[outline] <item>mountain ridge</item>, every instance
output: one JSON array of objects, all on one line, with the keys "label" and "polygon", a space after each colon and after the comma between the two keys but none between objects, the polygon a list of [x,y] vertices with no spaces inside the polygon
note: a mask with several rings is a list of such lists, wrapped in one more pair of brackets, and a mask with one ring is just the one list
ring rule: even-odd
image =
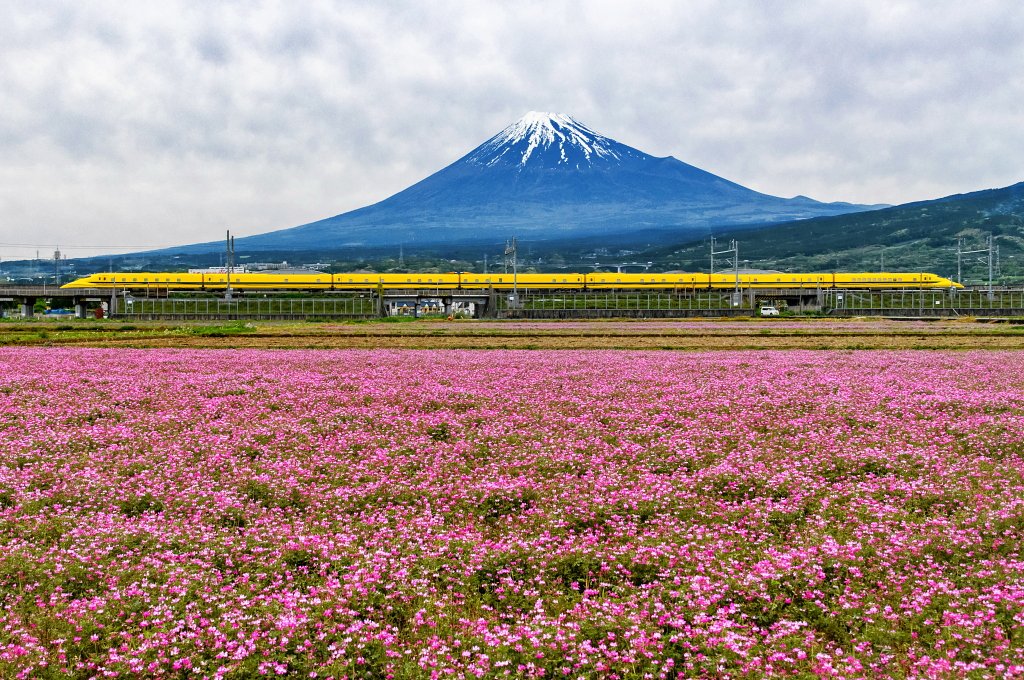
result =
[{"label": "mountain ridge", "polygon": [[[963,237],[965,250],[981,248],[989,234],[1000,249],[1001,267],[1005,276],[1024,278],[1024,185],[1023,181],[1009,186],[955,194],[934,199],[908,203],[877,210],[816,218],[773,225],[754,231],[721,230],[715,236],[740,238],[743,255],[771,268],[816,271],[829,270],[854,271],[877,270],[884,259],[887,268],[932,271],[946,276],[956,273],[956,240]],[[706,258],[706,244],[697,241],[677,243],[643,250],[643,257],[674,260],[684,267],[698,267]],[[969,270],[978,264],[971,258],[963,258],[961,265]]]}]

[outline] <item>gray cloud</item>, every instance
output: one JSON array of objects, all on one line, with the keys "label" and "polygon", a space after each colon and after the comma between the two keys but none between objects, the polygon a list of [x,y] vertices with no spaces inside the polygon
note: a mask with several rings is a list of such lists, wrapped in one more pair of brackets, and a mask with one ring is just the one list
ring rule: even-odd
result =
[{"label": "gray cloud", "polygon": [[[62,244],[66,246],[163,245],[219,238],[225,227],[243,235],[299,224],[381,200],[456,159],[530,108],[568,112],[606,135],[658,155],[671,155],[761,191],[831,200],[896,203],[1015,183],[1021,178],[1024,20],[1011,0],[808,2],[757,1],[539,2],[287,2],[35,3],[0,0],[0,85],[0,243]],[[0,244],[0,258],[20,254]]]}]

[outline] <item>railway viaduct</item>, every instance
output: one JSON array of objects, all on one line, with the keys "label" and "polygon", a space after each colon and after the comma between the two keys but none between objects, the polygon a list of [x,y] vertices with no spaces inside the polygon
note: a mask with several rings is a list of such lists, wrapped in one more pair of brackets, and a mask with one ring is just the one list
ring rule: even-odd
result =
[{"label": "railway viaduct", "polygon": [[63,306],[74,307],[76,317],[83,318],[88,317],[88,310],[97,307],[100,303],[110,299],[110,292],[100,289],[62,289],[57,286],[0,286],[0,303],[5,302],[17,304],[23,317],[31,317],[34,313],[34,306],[37,300],[41,299],[60,300]]},{"label": "railway viaduct", "polygon": [[119,318],[181,320],[251,319],[376,318],[409,313],[414,316],[426,309],[446,315],[467,312],[478,318],[565,319],[626,317],[655,318],[756,315],[760,304],[786,304],[793,312],[824,312],[833,316],[948,317],[963,316],[1024,316],[1024,289],[950,291],[940,290],[869,291],[800,288],[787,289],[741,288],[738,298],[733,290],[699,291],[600,290],[584,291],[521,289],[518,303],[512,301],[509,291],[424,289],[348,291],[317,296],[274,295],[272,291],[236,294],[232,299],[210,296],[169,296],[166,289],[146,295],[101,289],[63,289],[52,286],[0,286],[0,306],[16,306],[23,317],[33,317],[36,300],[46,299],[56,306],[71,308],[80,319],[105,302],[111,315]]}]

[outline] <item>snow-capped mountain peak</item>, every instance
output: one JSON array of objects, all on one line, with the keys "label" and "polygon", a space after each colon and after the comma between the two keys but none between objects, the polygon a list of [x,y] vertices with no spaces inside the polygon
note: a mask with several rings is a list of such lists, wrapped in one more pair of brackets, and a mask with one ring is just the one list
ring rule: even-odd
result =
[{"label": "snow-capped mountain peak", "polygon": [[649,244],[661,234],[668,243],[704,236],[714,227],[761,224],[856,211],[868,207],[845,204],[824,204],[806,199],[789,200],[760,193],[668,156],[656,157],[601,135],[566,114],[530,112],[457,160],[415,184],[375,204],[301,226],[244,239],[244,246],[253,250],[312,250],[324,247],[428,246],[477,244],[489,248],[513,234],[542,241],[570,239],[605,244],[607,235],[618,235],[621,243]]},{"label": "snow-capped mountain peak", "polygon": [[640,153],[598,133],[566,114],[531,111],[490,139],[473,152],[467,159],[471,163],[487,166],[504,165],[515,165],[521,168],[562,166],[579,169],[593,165],[597,162],[617,162],[627,155],[634,156]]}]

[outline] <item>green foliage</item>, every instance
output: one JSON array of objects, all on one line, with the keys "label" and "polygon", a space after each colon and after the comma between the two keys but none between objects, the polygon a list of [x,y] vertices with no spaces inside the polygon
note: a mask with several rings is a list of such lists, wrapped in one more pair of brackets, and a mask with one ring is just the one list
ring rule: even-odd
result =
[{"label": "green foliage", "polygon": [[469,588],[482,604],[501,610],[517,609],[523,610],[531,607],[532,601],[511,589],[504,587],[504,583],[523,579],[526,575],[526,569],[520,555],[499,553],[488,557],[473,574],[468,583]]},{"label": "green foliage", "polygon": [[254,333],[258,330],[253,324],[239,321],[230,324],[195,326],[185,327],[182,332],[191,335],[205,337],[229,337]]},{"label": "green foliage", "polygon": [[483,518],[488,521],[496,521],[504,516],[517,515],[533,507],[540,498],[540,494],[532,489],[525,489],[515,493],[503,491],[496,492],[484,499],[480,506],[480,512]]},{"label": "green foliage", "polygon": [[442,442],[448,442],[451,438],[451,433],[447,422],[442,422],[436,426],[432,427],[427,430],[427,434],[435,441]]},{"label": "green foliage", "polygon": [[121,512],[128,517],[137,517],[149,512],[157,513],[164,511],[164,504],[159,500],[153,497],[149,492],[141,496],[125,499],[119,502],[118,506]]},{"label": "green foliage", "polygon": [[225,528],[243,528],[248,525],[248,521],[243,510],[236,507],[230,507],[223,512],[217,520],[218,525]]},{"label": "green foliage", "polygon": [[909,512],[913,514],[919,514],[927,517],[936,516],[949,513],[955,510],[956,504],[955,500],[947,495],[935,494],[925,494],[911,496],[904,504],[904,508]]},{"label": "green foliage", "polygon": [[770,486],[765,480],[729,475],[720,475],[713,478],[707,489],[708,493],[724,501],[734,503],[747,501],[758,498],[766,498],[774,500],[782,500],[789,497],[789,492],[784,488]]},{"label": "green foliage", "polygon": [[591,582],[596,579],[602,568],[602,562],[594,556],[582,554],[570,554],[555,558],[548,566],[552,577],[561,581],[564,588],[568,590],[574,582],[578,584],[580,588],[586,588]]},{"label": "green foliage", "polygon": [[282,556],[282,561],[288,568],[293,570],[304,569],[311,570],[315,568],[316,562],[312,553],[307,550],[297,549],[285,551]]},{"label": "green foliage", "polygon": [[635,586],[641,586],[654,583],[660,580],[660,575],[663,569],[662,565],[655,563],[642,563],[636,562],[628,565],[629,574],[628,581]]},{"label": "green foliage", "polygon": [[266,508],[274,508],[302,510],[306,508],[308,504],[302,496],[300,490],[296,488],[291,489],[287,494],[281,494],[277,492],[267,483],[255,480],[247,480],[240,488],[241,493],[249,500]]},{"label": "green foliage", "polygon": [[273,491],[267,483],[250,479],[243,484],[240,490],[249,500],[259,504],[269,506],[274,504],[275,497]]}]

